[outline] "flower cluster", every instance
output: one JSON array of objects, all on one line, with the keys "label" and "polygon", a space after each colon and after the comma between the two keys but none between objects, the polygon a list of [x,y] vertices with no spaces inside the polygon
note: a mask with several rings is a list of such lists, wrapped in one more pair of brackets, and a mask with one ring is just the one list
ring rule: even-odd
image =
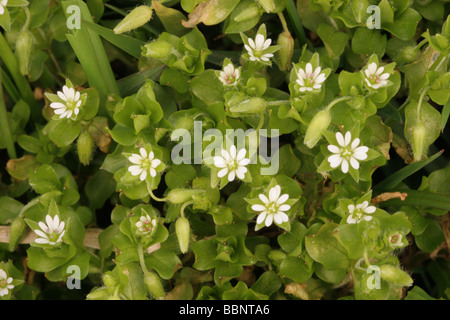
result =
[{"label": "flower cluster", "polygon": [[370,87],[374,89],[377,89],[387,84],[387,79],[389,78],[389,74],[387,73],[383,73],[384,69],[384,67],[378,67],[378,66],[375,62],[371,62],[367,67],[364,72],[365,74],[365,78],[366,84]]},{"label": "flower cluster", "polygon": [[225,86],[233,86],[237,85],[238,82],[240,77],[240,67],[236,68],[235,68],[233,64],[230,63],[224,67],[222,72],[220,70],[219,79]]},{"label": "flower cluster", "polygon": [[364,220],[369,222],[373,217],[369,215],[373,213],[376,211],[376,207],[372,206],[369,206],[369,205],[368,201],[364,201],[360,204],[357,204],[356,206],[352,204],[348,206],[348,210],[350,214],[347,218],[347,223],[352,224],[359,223]]},{"label": "flower cluster", "polygon": [[297,75],[298,79],[296,81],[300,87],[300,92],[311,91],[316,90],[321,88],[323,82],[325,81],[326,77],[324,73],[321,73],[321,66],[317,67],[314,71],[311,63],[307,63],[305,69],[299,68]]},{"label": "flower cluster", "polygon": [[248,46],[246,43],[244,46],[248,53],[251,61],[262,61],[267,62],[273,57],[273,53],[264,53],[265,50],[269,48],[272,41],[271,39],[265,39],[264,35],[260,34],[257,34],[254,40],[250,38],[248,40]]},{"label": "flower cluster", "polygon": [[148,214],[146,215],[142,215],[139,220],[139,221],[135,223],[135,225],[140,233],[145,234],[151,233],[157,223],[156,219],[152,219]]}]

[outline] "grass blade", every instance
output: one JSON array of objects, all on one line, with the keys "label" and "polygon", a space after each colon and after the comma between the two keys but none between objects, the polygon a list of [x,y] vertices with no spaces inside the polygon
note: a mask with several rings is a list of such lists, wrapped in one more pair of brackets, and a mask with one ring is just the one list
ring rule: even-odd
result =
[{"label": "grass blade", "polygon": [[15,103],[17,103],[21,98],[20,94],[16,87],[15,86],[13,81],[7,72],[2,68],[1,69],[1,76],[3,84],[6,90]]},{"label": "grass blade", "polygon": [[141,58],[141,48],[145,43],[139,40],[122,34],[115,34],[112,30],[89,21],[82,21],[89,29],[98,34],[103,38],[132,56],[136,58]]},{"label": "grass blade", "polygon": [[293,0],[285,0],[286,4],[286,8],[288,13],[289,18],[294,27],[294,30],[297,37],[300,43],[300,45],[308,43],[306,37],[301,20],[298,14],[296,6]]},{"label": "grass blade", "polygon": [[427,165],[439,157],[443,152],[442,150],[432,156],[428,159],[411,164],[401,169],[390,176],[373,187],[373,190],[377,193],[386,192],[386,191],[394,188],[405,179]]},{"label": "grass blade", "polygon": [[[81,29],[75,30],[66,36],[85,72],[90,86],[94,86],[98,89],[102,101],[105,101],[107,94],[119,94],[119,90],[108,58],[99,35],[88,28],[82,26]],[[88,21],[93,23],[88,7],[82,0],[66,0],[61,3],[64,11],[67,16],[67,7],[71,5],[75,5],[79,7],[81,12],[81,18],[82,22]],[[105,116],[106,112],[104,109],[99,112]]]},{"label": "grass blade", "polygon": [[127,96],[136,93],[141,86],[145,83],[146,79],[150,79],[154,80],[158,79],[164,67],[164,66],[163,66],[135,73],[131,75],[121,79],[118,82],[119,89],[122,96]]},{"label": "grass blade", "polygon": [[0,140],[6,147],[8,155],[11,159],[15,159],[17,157],[14,142],[9,124],[7,112],[4,98],[3,93],[3,89],[2,78],[0,74],[0,130],[1,134],[0,136]]},{"label": "grass blade", "polygon": [[387,207],[391,206],[395,207],[406,206],[417,206],[433,208],[445,210],[450,210],[450,199],[448,195],[443,195],[430,192],[414,190],[394,190],[397,191],[407,193],[408,195],[403,201],[400,199],[391,199],[377,204],[381,207]]}]

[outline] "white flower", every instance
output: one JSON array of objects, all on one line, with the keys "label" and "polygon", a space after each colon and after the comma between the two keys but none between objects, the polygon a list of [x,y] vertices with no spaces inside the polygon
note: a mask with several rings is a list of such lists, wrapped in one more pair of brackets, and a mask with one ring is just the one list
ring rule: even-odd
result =
[{"label": "white flower", "polygon": [[389,74],[387,73],[383,73],[384,69],[384,67],[378,67],[376,63],[372,61],[365,70],[365,80],[368,86],[374,89],[377,89],[387,84],[387,79],[389,78]]},{"label": "white flower", "polygon": [[9,290],[12,290],[14,287],[15,286],[11,284],[13,280],[13,278],[12,277],[8,277],[7,273],[2,269],[0,269],[0,296],[3,296],[8,294]]},{"label": "white flower", "polygon": [[368,215],[366,214],[371,214],[376,211],[376,207],[368,205],[368,201],[365,201],[360,204],[357,204],[356,206],[352,204],[348,206],[348,209],[350,214],[347,219],[347,223],[352,224],[358,223],[362,221],[362,220],[369,221],[374,217]]},{"label": "white flower", "polygon": [[289,220],[288,215],[284,212],[290,210],[290,205],[284,204],[289,198],[289,194],[284,194],[280,196],[281,192],[281,187],[277,185],[270,189],[268,198],[263,194],[259,194],[259,198],[263,203],[263,205],[257,204],[252,205],[252,210],[260,212],[258,216],[256,221],[257,225],[258,225],[264,222],[266,227],[270,226],[274,220],[276,224],[281,224]]},{"label": "white flower", "polygon": [[368,147],[364,146],[358,147],[361,139],[357,138],[351,141],[351,134],[348,130],[345,135],[345,139],[341,132],[336,132],[336,138],[339,146],[332,145],[328,145],[328,150],[334,154],[328,157],[328,161],[332,168],[336,168],[341,164],[341,169],[343,173],[347,173],[349,169],[349,163],[355,169],[359,169],[359,164],[358,160],[365,160],[367,157]]},{"label": "white flower", "polygon": [[223,156],[214,156],[214,166],[221,169],[218,173],[218,177],[221,178],[228,174],[228,181],[233,181],[237,175],[237,177],[242,180],[245,178],[245,173],[249,170],[245,167],[250,163],[250,159],[245,158],[246,152],[245,148],[240,149],[238,153],[234,144],[230,149],[230,154],[224,149],[222,149],[221,154]]},{"label": "white flower", "polygon": [[140,154],[133,154],[127,159],[131,162],[136,165],[129,166],[128,171],[134,176],[140,175],[140,180],[143,181],[146,179],[148,171],[150,173],[151,177],[155,177],[157,173],[155,169],[157,167],[162,163],[159,159],[154,158],[154,154],[151,150],[147,155],[147,151],[143,148],[139,149]]},{"label": "white flower", "polygon": [[297,74],[298,79],[296,81],[300,86],[300,92],[309,91],[313,91],[313,89],[320,89],[322,85],[326,78],[324,73],[321,73],[321,68],[320,66],[315,69],[314,72],[311,63],[307,63],[305,69],[300,68]]},{"label": "white flower", "polygon": [[80,108],[82,101],[80,100],[81,94],[73,88],[70,88],[66,86],[63,86],[62,91],[58,91],[57,94],[65,103],[59,102],[54,102],[50,104],[50,107],[54,109],[55,114],[59,115],[59,118],[66,118],[70,119],[74,113],[75,117],[79,114]]},{"label": "white flower", "polygon": [[1,0],[0,3],[0,15],[3,15],[5,11],[5,8],[8,2],[8,0]]},{"label": "white flower", "polygon": [[152,218],[148,215],[144,215],[146,216],[141,216],[139,221],[135,224],[138,229],[139,232],[144,233],[150,233],[156,225],[156,219],[150,219]]},{"label": "white flower", "polygon": [[234,86],[238,83],[240,76],[240,66],[239,68],[235,68],[233,64],[232,65],[231,63],[224,67],[223,71],[220,72],[219,80],[226,86]]},{"label": "white flower", "polygon": [[402,238],[403,238],[402,234],[398,233],[394,233],[396,234],[390,235],[388,241],[390,246],[395,248],[396,247],[402,247],[403,245],[403,243]]},{"label": "white flower", "polygon": [[42,231],[37,229],[33,231],[39,236],[34,242],[41,244],[46,244],[55,245],[62,242],[62,238],[65,233],[65,221],[60,222],[59,216],[55,215],[53,219],[50,215],[46,215],[46,224],[42,221],[38,223]]},{"label": "white flower", "polygon": [[248,53],[251,61],[269,61],[272,56],[273,58],[273,53],[269,53],[263,54],[263,51],[267,49],[270,45],[272,40],[270,39],[265,39],[264,35],[260,34],[257,34],[254,40],[250,38],[248,40],[248,46],[246,43],[244,46]]}]

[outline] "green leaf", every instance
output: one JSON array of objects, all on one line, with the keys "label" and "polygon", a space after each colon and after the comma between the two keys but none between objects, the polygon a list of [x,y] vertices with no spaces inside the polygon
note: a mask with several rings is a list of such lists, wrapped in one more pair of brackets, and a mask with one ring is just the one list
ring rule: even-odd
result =
[{"label": "green leaf", "polygon": [[429,224],[424,231],[420,234],[415,236],[415,240],[416,244],[422,251],[427,252],[432,252],[438,248],[445,240],[444,234],[441,227],[436,220],[430,220]]},{"label": "green leaf", "polygon": [[258,279],[251,287],[252,290],[261,293],[270,297],[272,294],[276,292],[281,288],[282,284],[281,280],[274,271],[267,271],[260,275]]},{"label": "green leaf", "polygon": [[0,196],[0,224],[4,225],[8,224],[19,215],[24,206],[22,203],[10,197],[6,196],[2,196],[1,198]]},{"label": "green leaf", "polygon": [[420,14],[412,8],[408,8],[407,10],[403,12],[400,16],[396,17],[392,24],[386,24],[382,26],[383,28],[402,40],[408,40],[414,37],[416,30],[417,25],[422,18]]},{"label": "green leaf", "polygon": [[57,175],[54,169],[48,164],[44,164],[36,171],[30,174],[30,178],[29,181],[30,185],[37,193],[42,194],[54,190],[61,190],[61,184]]},{"label": "green leaf", "polygon": [[98,170],[87,182],[84,191],[89,200],[92,207],[97,209],[102,208],[106,201],[108,200],[115,190],[116,184],[111,173],[103,170]]},{"label": "green leaf", "polygon": [[355,32],[352,39],[352,49],[355,53],[368,55],[375,54],[381,57],[383,56],[386,49],[387,41],[386,35],[381,34],[378,30],[374,29],[362,28],[358,28]]},{"label": "green leaf", "polygon": [[148,267],[154,268],[163,279],[171,279],[178,268],[182,265],[180,260],[174,251],[162,248],[158,250],[145,257],[145,262]]},{"label": "green leaf", "polygon": [[196,176],[196,172],[195,168],[191,165],[187,164],[182,164],[178,165],[173,165],[166,173],[164,178],[167,185],[169,189],[182,188],[186,187],[188,181],[193,180]]},{"label": "green leaf", "polygon": [[68,146],[74,142],[77,138],[81,131],[82,127],[80,123],[73,121],[69,119],[64,119],[62,120],[53,120],[46,126],[49,130],[49,136],[52,141],[60,148]]},{"label": "green leaf", "polygon": [[285,277],[287,277],[300,284],[306,282],[310,278],[313,273],[312,266],[312,261],[308,261],[302,257],[300,258],[291,256],[287,256],[280,264],[279,274]]},{"label": "green leaf", "polygon": [[345,249],[337,240],[335,234],[337,225],[333,223],[327,223],[322,226],[316,234],[306,236],[305,241],[306,249],[311,258],[322,264],[328,269],[344,269],[348,267],[350,263],[347,257],[347,253]]},{"label": "green leaf", "polygon": [[420,287],[416,286],[414,286],[407,294],[404,300],[436,300],[436,299],[432,297],[422,289]]},{"label": "green leaf", "polygon": [[320,23],[317,33],[324,43],[325,46],[330,57],[340,57],[344,50],[350,37],[348,34],[341,32],[337,31],[329,25],[324,23]]}]

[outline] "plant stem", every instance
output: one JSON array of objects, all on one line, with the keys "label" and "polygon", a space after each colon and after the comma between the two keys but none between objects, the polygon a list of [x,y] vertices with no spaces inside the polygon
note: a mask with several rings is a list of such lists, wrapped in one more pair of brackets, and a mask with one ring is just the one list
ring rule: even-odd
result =
[{"label": "plant stem", "polygon": [[149,271],[145,263],[144,256],[144,252],[142,244],[142,242],[139,242],[138,247],[138,251],[139,261],[141,268],[144,273],[144,275],[148,273],[149,273]]},{"label": "plant stem", "polygon": [[288,28],[287,23],[282,12],[280,12],[279,11],[278,16],[281,22],[284,32],[290,33]]},{"label": "plant stem", "polygon": [[160,198],[154,195],[151,188],[150,187],[149,183],[147,183],[147,189],[149,193],[150,197],[156,201],[160,202],[164,202],[168,199],[166,198]]},{"label": "plant stem", "polygon": [[423,88],[419,98],[419,101],[417,107],[417,120],[421,119],[420,118],[420,114],[422,102],[423,101],[425,96],[427,92],[429,87],[425,87],[427,88]]},{"label": "plant stem", "polygon": [[195,202],[192,200],[185,202],[180,209],[180,213],[183,218],[185,218],[184,211],[187,206],[192,204]]},{"label": "plant stem", "polygon": [[261,112],[260,115],[260,119],[258,125],[256,129],[257,135],[259,132],[259,131],[263,125],[264,123],[264,112]]},{"label": "plant stem", "polygon": [[9,125],[8,117],[5,103],[3,93],[3,88],[1,74],[0,72],[0,132],[2,132],[1,136],[3,136],[9,158],[13,159],[17,158],[17,156],[12,136],[11,129]]},{"label": "plant stem", "polygon": [[325,109],[329,111],[333,106],[342,101],[349,100],[353,98],[354,97],[348,96],[345,96],[341,97],[332,101]]},{"label": "plant stem", "polygon": [[289,104],[290,106],[290,100],[277,100],[275,101],[266,101],[266,106],[275,106]]}]

